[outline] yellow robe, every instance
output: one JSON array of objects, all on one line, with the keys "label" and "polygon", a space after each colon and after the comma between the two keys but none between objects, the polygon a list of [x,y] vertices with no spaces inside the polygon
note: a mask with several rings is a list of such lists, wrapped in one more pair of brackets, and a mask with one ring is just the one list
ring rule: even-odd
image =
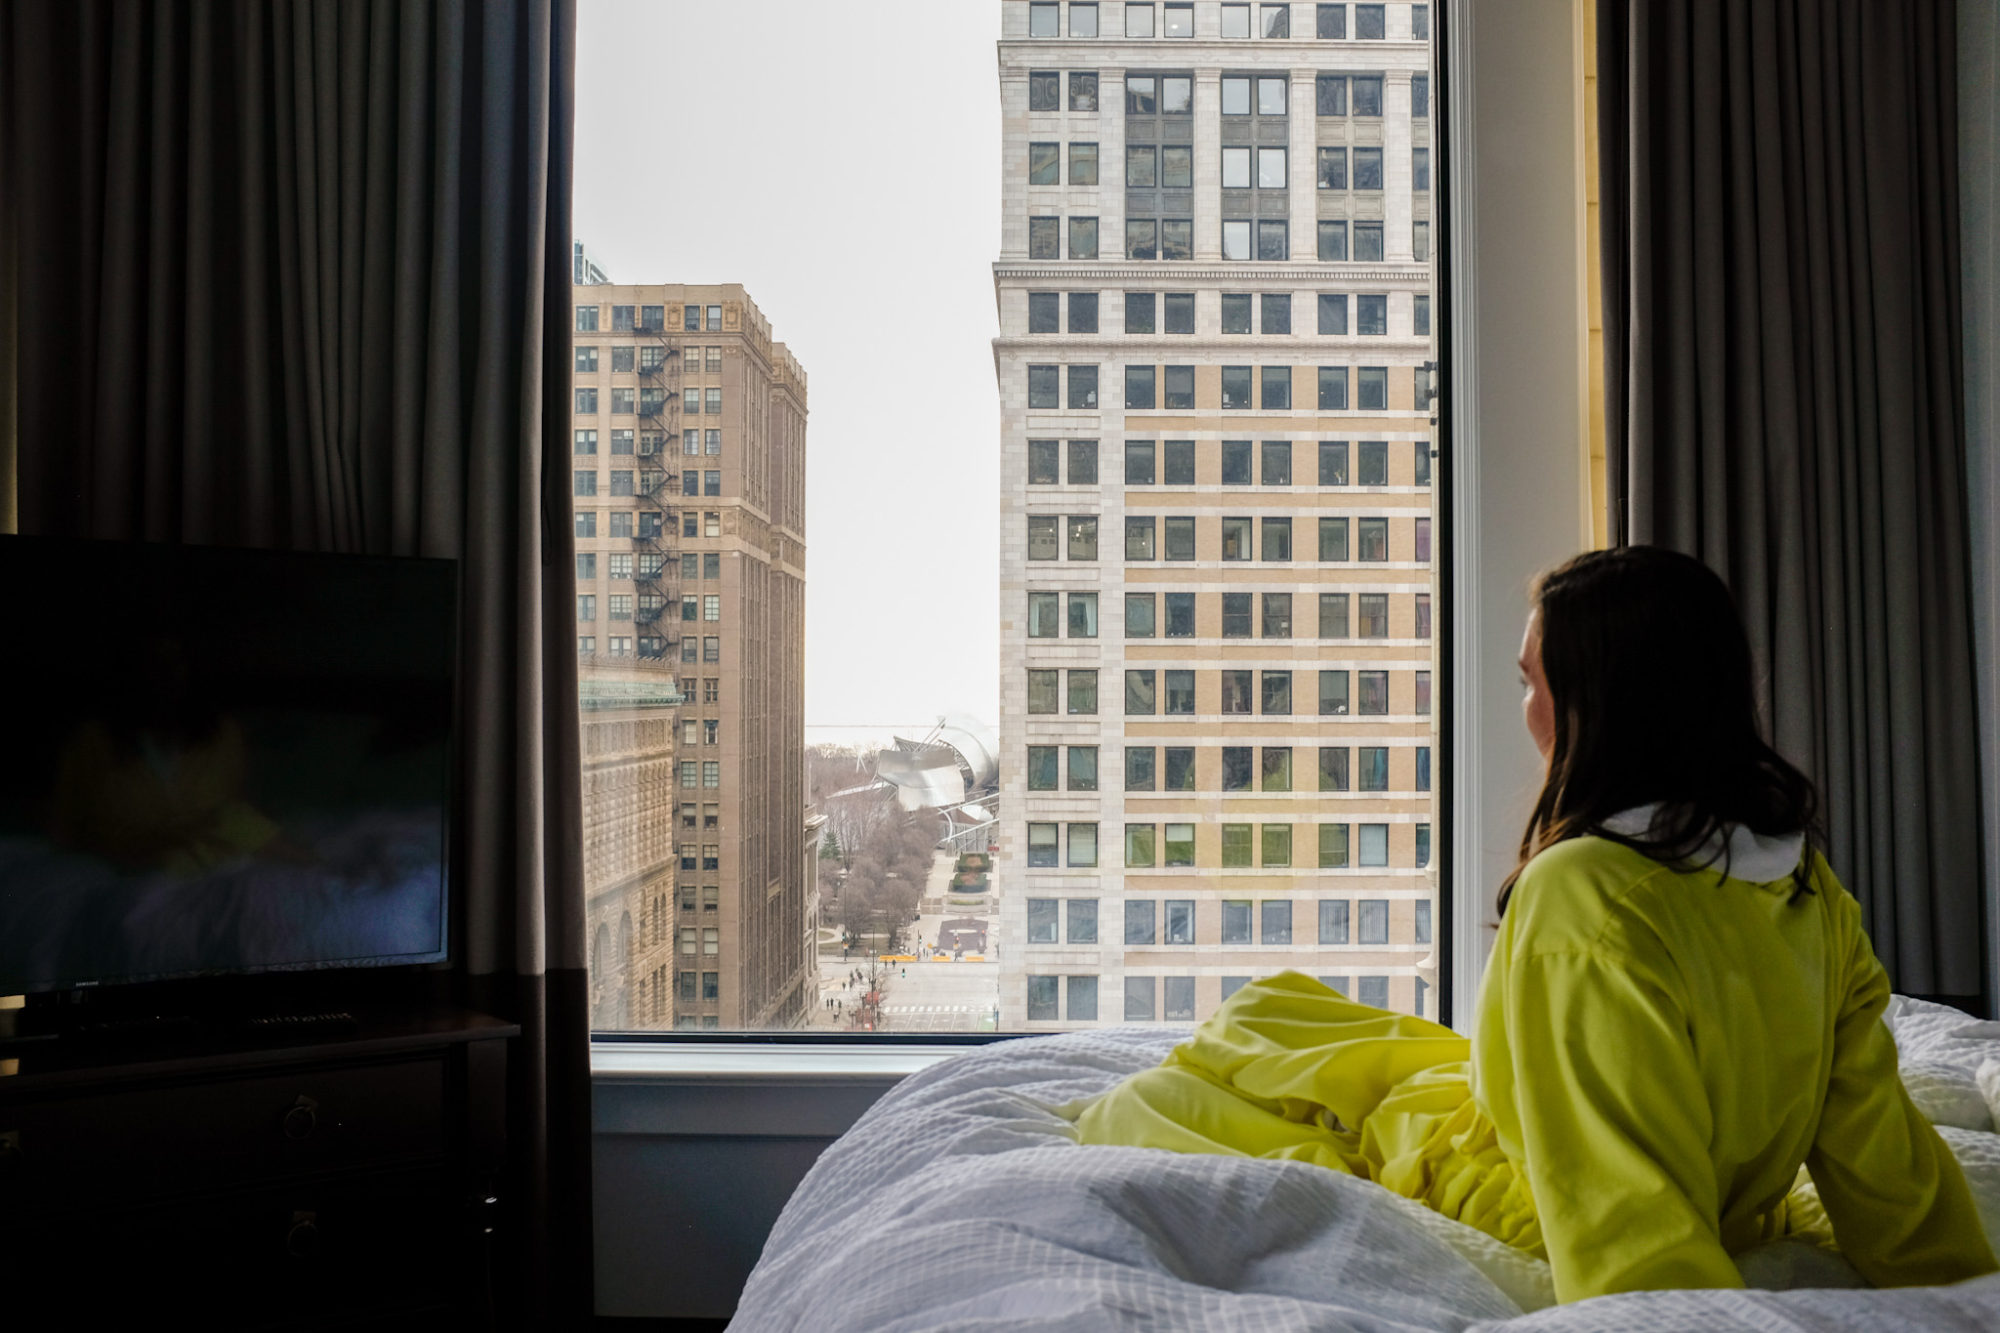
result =
[{"label": "yellow robe", "polygon": [[1883,1013],[1891,992],[1850,897],[1821,859],[1814,862],[1815,893],[1792,905],[1790,878],[1757,884],[1707,871],[1680,874],[1605,838],[1580,838],[1543,852],[1522,873],[1483,978],[1472,1040],[1436,1024],[1363,1006],[1296,972],[1245,985],[1160,1066],[1128,1079],[1080,1111],[1080,1141],[1309,1161],[1371,1180],[1550,1261],[1559,1301],[1629,1290],[1743,1285],[1731,1256],[1785,1232],[1785,1198],[1803,1163],[1812,1175],[1843,1254],[1877,1286],[1949,1283],[1997,1269],[1958,1163],[1904,1091]]}]

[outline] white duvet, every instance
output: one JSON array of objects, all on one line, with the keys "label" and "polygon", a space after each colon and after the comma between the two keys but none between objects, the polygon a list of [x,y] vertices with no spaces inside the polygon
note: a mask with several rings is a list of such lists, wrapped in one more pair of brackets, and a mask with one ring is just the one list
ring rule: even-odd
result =
[{"label": "white duvet", "polygon": [[[732,1329],[827,1332],[935,1329],[1358,1330],[1499,1330],[1593,1332],[1892,1330],[2000,1330],[2000,1274],[1947,1288],[1869,1290],[1839,1256],[1793,1241],[1766,1246],[1739,1261],[1752,1290],[1637,1293],[1555,1307],[1548,1266],[1372,1184],[1310,1165],[1079,1145],[1057,1109],[1158,1061],[1183,1032],[1129,1028],[1000,1043],[951,1059],[902,1082],[821,1157],[785,1208],[745,1289]],[[2000,1231],[2000,1024],[1975,1024],[1955,1010],[1899,999],[1890,1009],[1908,1087],[1960,1157],[1992,1237]]]}]

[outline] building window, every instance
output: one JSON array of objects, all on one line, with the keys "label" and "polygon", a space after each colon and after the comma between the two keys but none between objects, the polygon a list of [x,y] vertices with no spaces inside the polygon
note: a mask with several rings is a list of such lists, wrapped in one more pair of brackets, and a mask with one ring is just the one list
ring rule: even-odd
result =
[{"label": "building window", "polygon": [[1192,366],[1169,366],[1164,369],[1165,382],[1162,406],[1167,410],[1192,410],[1195,405],[1194,370]]},{"label": "building window", "polygon": [[1031,410],[1056,410],[1060,408],[1059,389],[1060,368],[1053,365],[1029,365],[1028,370],[1028,405]]},{"label": "building window", "polygon": [[1196,631],[1195,594],[1190,592],[1170,592],[1163,595],[1166,613],[1165,637],[1180,638],[1193,638]]},{"label": "building window", "polygon": [[577,595],[577,619],[582,622],[594,621],[596,617],[596,596],[588,594]]},{"label": "building window", "polygon": [[1059,594],[1055,592],[1028,592],[1028,638],[1056,638],[1059,633],[1058,626],[1060,617]]},{"label": "building window", "polygon": [[[1292,903],[1282,900],[1265,900],[1260,905],[1261,926],[1260,943],[1267,945],[1289,945],[1292,941]],[[1286,833],[1288,838],[1290,830],[1287,826]]]},{"label": "building window", "polygon": [[[1091,975],[1074,975],[1067,978],[1067,1000],[1069,1020],[1074,1022],[1095,1021],[1098,1016],[1098,977]],[[1095,12],[1095,5],[1086,7]],[[1074,10],[1086,6],[1072,6]]]},{"label": "building window", "polygon": [[1067,901],[1067,941],[1072,944],[1094,944],[1098,942],[1098,903],[1096,899],[1072,898]]},{"label": "building window", "polygon": [[1128,38],[1150,38],[1154,36],[1154,6],[1150,3],[1127,3],[1124,7],[1125,29],[1124,35]]},{"label": "building window", "polygon": [[1383,238],[1383,224],[1378,221],[1355,222],[1353,229],[1353,247],[1352,260],[1359,262],[1380,262],[1384,259]]},{"label": "building window", "polygon": [[[1430,297],[1424,294],[1417,294],[1413,300],[1413,332],[1415,336],[1426,337],[1431,336],[1430,305]],[[1417,406],[1420,410],[1426,405],[1423,400],[1426,395],[1419,393]]]},{"label": "building window", "polygon": [[1389,691],[1388,682],[1389,673],[1385,670],[1363,670],[1356,672],[1357,714],[1361,716],[1382,716],[1388,714]]},{"label": "building window", "polygon": [[1344,792],[1350,790],[1349,749],[1344,746],[1319,746],[1319,776],[1318,791]]},{"label": "building window", "polygon": [[1054,867],[1058,862],[1058,829],[1055,823],[1029,823],[1028,828],[1028,864],[1031,868]]},{"label": "building window", "polygon": [[1253,826],[1247,823],[1222,825],[1221,865],[1225,868],[1247,868],[1252,866],[1254,849]]},{"label": "building window", "polygon": [[1267,792],[1289,792],[1292,788],[1291,747],[1264,747],[1260,754],[1261,790]]},{"label": "building window", "polygon": [[1074,334],[1094,334],[1098,332],[1098,294],[1094,292],[1071,292],[1068,298],[1068,313],[1067,332]]},{"label": "building window", "polygon": [[1150,946],[1156,944],[1156,904],[1150,899],[1127,899],[1124,908],[1123,943],[1128,946]]},{"label": "building window", "polygon": [[1097,672],[1093,669],[1071,669],[1068,674],[1067,691],[1067,710],[1070,715],[1096,715],[1098,708]]},{"label": "building window", "polygon": [[1388,864],[1388,824],[1363,824],[1359,826],[1359,865],[1364,868],[1386,868]]},{"label": "building window", "polygon": [[1053,260],[1060,257],[1058,252],[1061,219],[1057,217],[1030,217],[1029,222],[1029,258]]},{"label": "building window", "polygon": [[1149,746],[1127,746],[1124,752],[1125,791],[1153,791],[1156,787],[1156,748]]},{"label": "building window", "polygon": [[[1425,4],[1412,4],[1411,11],[1412,39],[1417,40],[1430,40],[1429,6]],[[1422,78],[1426,76],[1416,76]]]},{"label": "building window", "polygon": [[[1349,558],[1349,519],[1345,517],[1323,517],[1318,520],[1318,559],[1323,562],[1346,562]],[[1341,636],[1328,636],[1322,633],[1321,637],[1345,637]]]},{"label": "building window", "polygon": [[1163,1015],[1166,1021],[1192,1021],[1195,1015],[1195,979],[1191,976],[1180,976],[1162,978],[1163,1006]]},{"label": "building window", "polygon": [[1027,674],[1027,712],[1032,715],[1052,715],[1058,713],[1059,671],[1052,669],[1030,669]]},{"label": "building window", "polygon": [[1325,869],[1343,869],[1349,867],[1349,826],[1343,823],[1318,825],[1319,853],[1319,867]]},{"label": "building window", "polygon": [[1389,904],[1387,900],[1377,899],[1363,899],[1358,901],[1358,933],[1357,942],[1363,945],[1383,945],[1389,942]]},{"label": "building window", "polygon": [[1073,259],[1094,259],[1098,258],[1099,240],[1098,218],[1092,217],[1073,217],[1069,219],[1068,235],[1069,257]]},{"label": "building window", "polygon": [[[1195,826],[1191,823],[1169,823],[1164,826],[1164,866],[1169,867],[1192,867],[1195,861]],[[1174,750],[1168,749],[1168,790],[1192,789],[1192,749],[1186,750],[1190,778],[1181,789],[1172,784]]]},{"label": "building window", "polygon": [[1344,221],[1320,221],[1317,225],[1317,258],[1322,261],[1346,261],[1348,257],[1348,224]]},{"label": "building window", "polygon": [[1074,185],[1098,185],[1098,144],[1091,142],[1071,142],[1069,146],[1069,184]]},{"label": "building window", "polygon": [[1422,146],[1412,148],[1412,189],[1418,192],[1427,192],[1431,189],[1429,148]]},{"label": "building window", "polygon": [[1319,714],[1323,716],[1339,716],[1349,714],[1349,672],[1344,669],[1322,669],[1319,673]]},{"label": "building window", "polygon": [[[1389,791],[1389,751],[1387,747],[1377,746],[1358,746],[1359,790],[1363,792],[1379,793]],[[1371,673],[1363,672],[1364,682]]]},{"label": "building window", "polygon": [[1029,36],[1037,38],[1053,38],[1058,36],[1059,5],[1051,0],[1038,0],[1029,6]]},{"label": "building window", "polygon": [[1067,638],[1094,638],[1098,636],[1098,594],[1094,592],[1073,592],[1068,594]]},{"label": "building window", "polygon": [[1029,185],[1060,185],[1060,144],[1056,142],[1032,142],[1029,146]]},{"label": "building window", "polygon": [[1060,294],[1052,292],[1030,292],[1028,296],[1028,309],[1029,313],[1028,332],[1032,334],[1057,333],[1060,327]]},{"label": "building window", "polygon": [[1290,670],[1266,670],[1261,673],[1261,712],[1265,715],[1290,715],[1292,711],[1292,674]]},{"label": "building window", "polygon": [[1222,386],[1222,409],[1227,410],[1251,410],[1253,406],[1253,368],[1248,366],[1223,366],[1221,370]]},{"label": "building window", "polygon": [[1050,898],[1031,898],[1026,901],[1027,917],[1027,943],[1058,943],[1059,911],[1059,900]]},{"label": "building window", "polygon": [[1389,298],[1382,294],[1364,295],[1356,297],[1356,334],[1366,336],[1385,336],[1388,332],[1387,308]]},{"label": "building window", "polygon": [[1060,74],[1055,71],[1031,71],[1029,75],[1029,111],[1034,112],[1052,112],[1060,109]]},{"label": "building window", "polygon": [[1026,1016],[1029,1021],[1057,1020],[1058,1014],[1059,977],[1050,975],[1029,975],[1027,979],[1027,1007]]},{"label": "building window", "polygon": [[1150,868],[1156,864],[1156,827],[1150,824],[1126,824],[1125,829],[1125,865],[1129,868]]},{"label": "building window", "polygon": [[1072,365],[1067,367],[1068,385],[1068,406],[1070,410],[1095,410],[1098,404],[1098,367],[1094,365]]},{"label": "building window", "polygon": [[1124,711],[1126,716],[1150,716],[1156,714],[1156,673],[1149,669],[1127,669],[1124,674]]},{"label": "building window", "polygon": [[1380,191],[1384,189],[1383,150],[1379,147],[1356,146],[1352,151],[1352,188],[1357,191]]},{"label": "building window", "polygon": [[1346,410],[1348,406],[1348,368],[1344,366],[1320,366],[1317,371],[1318,407],[1322,410]]},{"label": "building window", "polygon": [[1261,628],[1261,638],[1292,638],[1292,621],[1291,617],[1292,595],[1288,593],[1264,592],[1261,596],[1262,609]]},{"label": "building window", "polygon": [[1291,406],[1291,368],[1283,366],[1261,366],[1262,410],[1289,410]]},{"label": "building window", "polygon": [[1125,369],[1125,409],[1130,410],[1153,410],[1156,405],[1155,380],[1156,367],[1151,366],[1128,365]]},{"label": "building window", "polygon": [[1247,900],[1223,900],[1220,904],[1220,943],[1225,944],[1249,944],[1252,938],[1252,903]]},{"label": "building window", "polygon": [[1350,918],[1348,901],[1341,899],[1324,899],[1318,905],[1318,942],[1322,945],[1345,945],[1349,943]]},{"label": "building window", "polygon": [[1321,40],[1346,40],[1346,4],[1321,3],[1316,5],[1316,37]]},{"label": "building window", "polygon": [[1060,483],[1060,442],[1055,440],[1029,440],[1028,445],[1028,485],[1055,485]]},{"label": "building window", "polygon": [[[1125,980],[1124,1003],[1124,1021],[1129,1023],[1136,1022],[1151,1022],[1156,1020],[1155,997],[1155,978],[1128,975]],[[1128,26],[1134,8],[1143,8],[1150,11],[1150,6],[1137,6],[1127,4]]]},{"label": "building window", "polygon": [[1291,518],[1265,518],[1261,526],[1261,558],[1268,562],[1288,562],[1292,559],[1291,542]]},{"label": "building window", "polygon": [[1380,40],[1386,38],[1386,4],[1355,4],[1355,38],[1362,40]]},{"label": "building window", "polygon": [[580,305],[575,308],[575,331],[580,332],[594,332],[599,330],[599,307],[595,305]]},{"label": "building window", "polygon": [[1364,367],[1357,369],[1357,407],[1363,411],[1386,411],[1388,407],[1387,398],[1387,369],[1383,367]]},{"label": "building window", "polygon": [[1163,903],[1164,915],[1164,943],[1168,945],[1191,945],[1195,943],[1195,902],[1191,900],[1167,900]]}]

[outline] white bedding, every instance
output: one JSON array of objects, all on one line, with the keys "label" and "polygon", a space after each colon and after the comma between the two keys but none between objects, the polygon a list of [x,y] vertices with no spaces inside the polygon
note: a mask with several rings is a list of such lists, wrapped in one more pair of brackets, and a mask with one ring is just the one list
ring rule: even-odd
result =
[{"label": "white bedding", "polygon": [[[732,1329],[828,1332],[934,1329],[1363,1330],[1529,1330],[1574,1333],[1926,1329],[2000,1330],[2000,1274],[1948,1288],[1867,1290],[1843,1259],[1798,1242],[1780,1242],[1741,1259],[1751,1291],[1638,1293],[1555,1307],[1547,1266],[1374,1185],[1310,1165],[1079,1145],[1057,1109],[1158,1061],[1184,1032],[1125,1028],[1001,1043],[945,1062],[902,1082],[820,1158],[785,1208],[747,1285]],[[1961,1158],[1992,1236],[2000,1237],[2000,1024],[1974,1024],[1958,1011],[1901,999],[1890,1010],[1909,1087]]]}]

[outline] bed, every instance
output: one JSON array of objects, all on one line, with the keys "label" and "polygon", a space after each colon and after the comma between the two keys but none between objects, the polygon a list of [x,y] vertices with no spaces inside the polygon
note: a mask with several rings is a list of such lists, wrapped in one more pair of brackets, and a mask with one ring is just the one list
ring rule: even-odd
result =
[{"label": "bed", "polygon": [[[1460,1331],[1666,1333],[1670,1330],[1992,1330],[2000,1327],[2000,1274],[1945,1288],[1872,1290],[1837,1253],[1784,1240],[1740,1257],[1749,1291],[1635,1293],[1556,1307],[1547,1265],[1371,1184],[1308,1165],[1077,1145],[1061,1108],[1161,1059],[1183,1031],[1116,1029],[999,1043],[941,1063],[901,1083],[823,1154],[785,1208],[742,1295],[734,1330],[1042,1329]],[[1899,997],[1889,1011],[1907,1086],[1964,1164],[1991,1236],[2000,1237],[2000,1023],[1977,1023],[1955,1010]],[[1794,1201],[1810,1207],[1810,1184],[1801,1183]]]}]

